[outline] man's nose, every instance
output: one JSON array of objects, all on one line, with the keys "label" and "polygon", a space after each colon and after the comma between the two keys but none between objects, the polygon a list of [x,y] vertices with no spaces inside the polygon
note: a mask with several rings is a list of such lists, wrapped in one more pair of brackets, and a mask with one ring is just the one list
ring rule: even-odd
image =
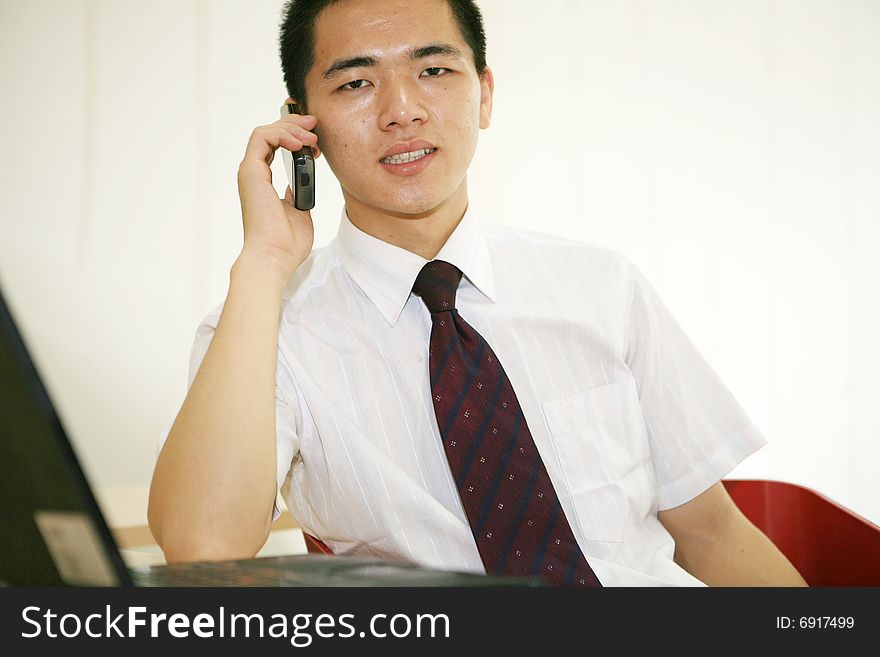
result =
[{"label": "man's nose", "polygon": [[386,130],[396,127],[406,128],[415,123],[424,123],[428,117],[426,106],[417,81],[402,79],[393,79],[386,82],[380,94],[381,107],[379,116],[380,128]]}]

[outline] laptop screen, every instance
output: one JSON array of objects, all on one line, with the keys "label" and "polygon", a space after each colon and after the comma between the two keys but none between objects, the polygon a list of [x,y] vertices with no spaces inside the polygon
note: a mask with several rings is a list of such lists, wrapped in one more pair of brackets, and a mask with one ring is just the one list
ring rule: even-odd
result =
[{"label": "laptop screen", "polygon": [[0,585],[25,586],[92,585],[131,585],[130,577],[44,385],[0,290]]}]

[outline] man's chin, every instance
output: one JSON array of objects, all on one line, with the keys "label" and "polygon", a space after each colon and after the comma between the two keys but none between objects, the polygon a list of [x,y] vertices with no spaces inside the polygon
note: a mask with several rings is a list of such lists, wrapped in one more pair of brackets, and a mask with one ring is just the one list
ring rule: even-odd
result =
[{"label": "man's chin", "polygon": [[430,202],[423,201],[419,202],[412,202],[396,204],[387,208],[386,212],[391,215],[405,219],[420,219],[434,214],[442,204],[439,202]]},{"label": "man's chin", "polygon": [[[362,215],[384,216],[410,220],[416,220],[434,216],[438,213],[443,214],[448,211],[454,214],[463,213],[467,205],[467,191],[466,178],[449,185],[450,181],[424,178],[420,180],[410,179],[405,183],[389,187],[379,180],[375,188],[365,187],[361,181],[360,189],[343,187],[343,194],[349,211]],[[381,190],[380,194],[375,193]]]},{"label": "man's chin", "polygon": [[347,207],[371,214],[381,214],[402,219],[420,219],[433,215],[446,204],[447,199],[420,196],[391,199],[385,199],[381,201],[367,202],[358,200],[353,203],[347,198]]}]

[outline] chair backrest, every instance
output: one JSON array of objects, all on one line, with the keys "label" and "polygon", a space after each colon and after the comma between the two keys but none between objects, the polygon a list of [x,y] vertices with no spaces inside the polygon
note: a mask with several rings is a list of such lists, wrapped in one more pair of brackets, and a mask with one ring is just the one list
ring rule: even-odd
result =
[{"label": "chair backrest", "polygon": [[880,527],[814,490],[790,483],[766,480],[723,480],[723,484],[734,501],[746,517],[764,532],[792,563],[811,586],[880,586]]},{"label": "chair backrest", "polygon": [[333,555],[332,550],[321,540],[305,532],[303,532],[306,547],[309,554],[316,554]]}]

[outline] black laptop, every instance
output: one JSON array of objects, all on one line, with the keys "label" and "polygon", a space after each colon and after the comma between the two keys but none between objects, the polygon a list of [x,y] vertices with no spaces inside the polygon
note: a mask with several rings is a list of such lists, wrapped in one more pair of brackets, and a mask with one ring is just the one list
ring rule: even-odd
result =
[{"label": "black laptop", "polygon": [[0,290],[0,585],[15,586],[455,586],[538,586],[538,579],[488,576],[430,569],[407,562],[349,556],[293,555],[230,561],[138,567],[128,567],[103,516],[58,415]]}]

